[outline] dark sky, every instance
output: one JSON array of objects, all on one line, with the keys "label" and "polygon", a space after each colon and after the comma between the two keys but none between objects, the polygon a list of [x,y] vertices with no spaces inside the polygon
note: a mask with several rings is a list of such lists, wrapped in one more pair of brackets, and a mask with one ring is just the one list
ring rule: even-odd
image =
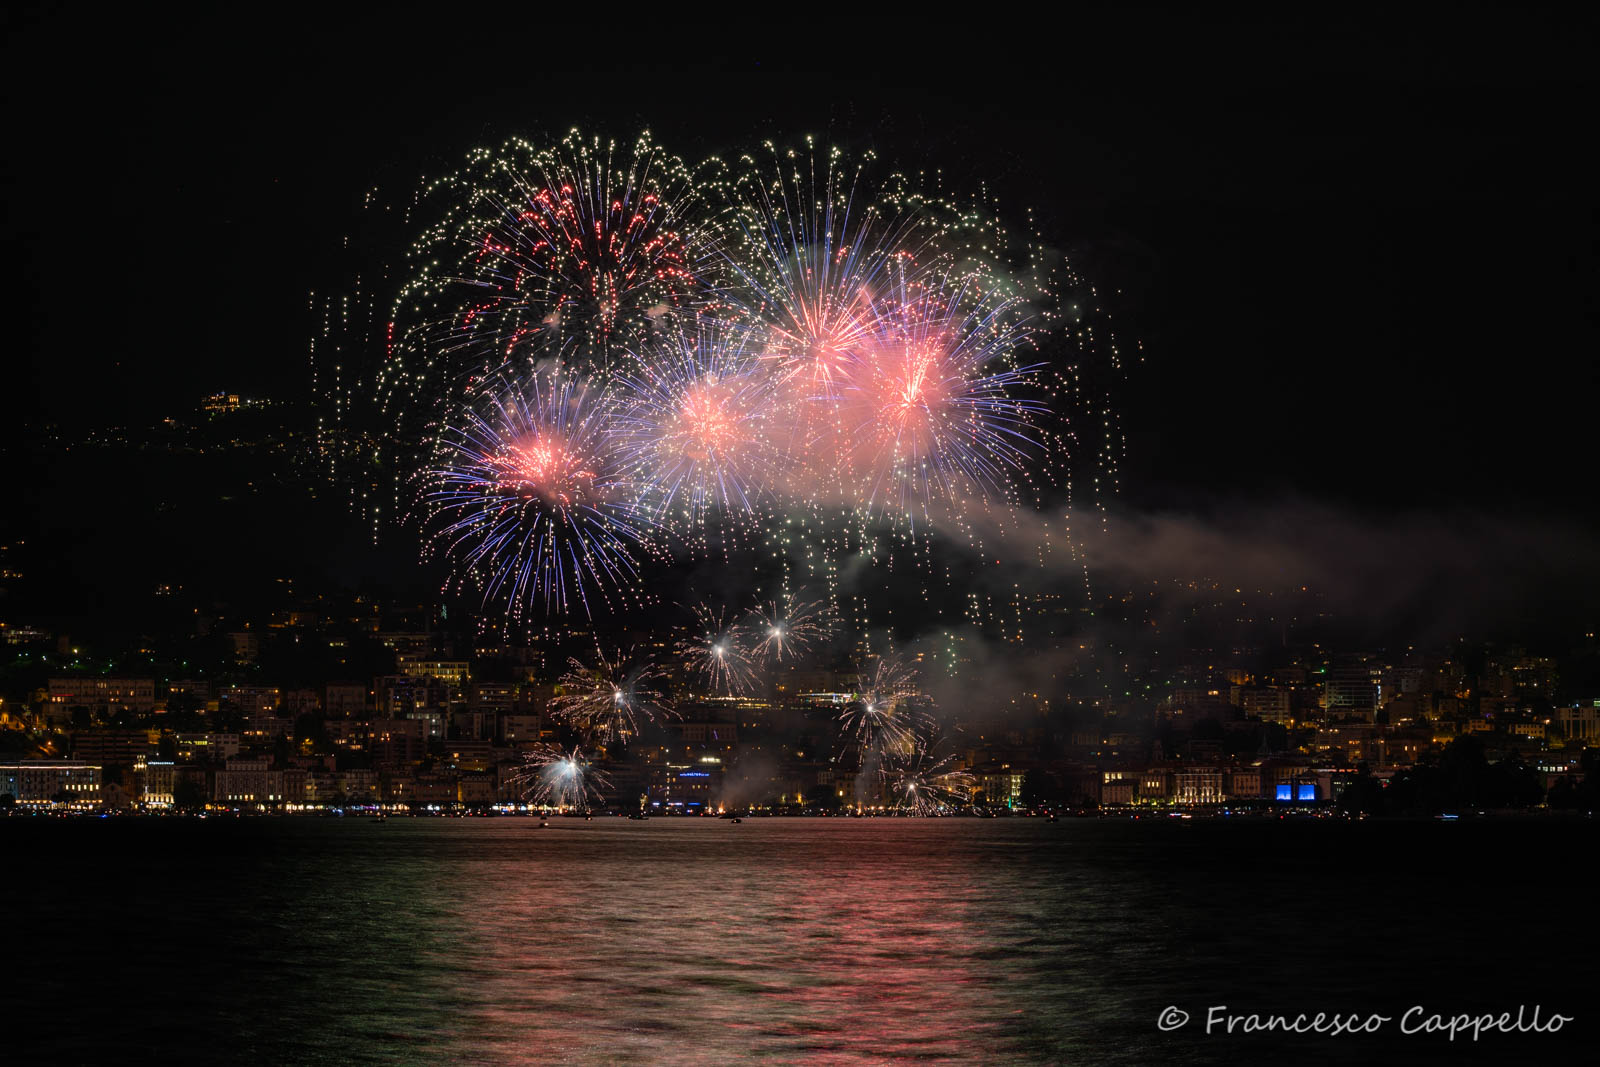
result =
[{"label": "dark sky", "polygon": [[1142,343],[1146,361],[1127,386],[1128,499],[1143,506],[1288,492],[1368,508],[1523,509],[1579,521],[1600,515],[1592,492],[1594,311],[1593,18],[1513,6],[1408,13],[1299,12],[1288,22],[1186,14],[1068,15],[1064,25],[971,12],[912,30],[786,7],[770,30],[749,9],[716,32],[667,17],[499,20],[490,8],[348,15],[255,7],[249,16],[104,16],[80,8],[8,10],[4,21],[6,290],[13,298],[5,390],[9,434],[19,417],[152,419],[225,386],[289,397],[305,387],[306,299],[367,186],[450,168],[468,148],[515,133],[556,134],[575,124],[630,138],[642,124],[684,157],[811,133],[879,153],[889,165],[942,167],[956,183],[989,182],[1007,205],[1034,208],[1044,234],[1105,290],[1125,344]]}]

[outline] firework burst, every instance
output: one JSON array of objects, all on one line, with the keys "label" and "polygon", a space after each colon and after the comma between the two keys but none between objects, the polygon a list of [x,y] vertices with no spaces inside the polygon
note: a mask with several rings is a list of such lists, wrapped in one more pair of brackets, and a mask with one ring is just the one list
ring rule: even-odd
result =
[{"label": "firework burst", "polygon": [[802,656],[827,637],[829,632],[827,605],[820,601],[805,600],[792,595],[759,605],[745,617],[743,628],[757,656],[776,663]]},{"label": "firework burst", "polygon": [[[1061,550],[1083,567],[1072,533],[1075,455],[1098,468],[1079,480],[1098,507],[1115,488],[1121,434],[1105,388],[1121,364],[1092,291],[1030,238],[1013,239],[989,195],[954,196],[926,174],[875,173],[875,159],[809,144],[687,166],[643,133],[630,147],[574,131],[554,145],[515,140],[470,154],[464,165],[396,205],[417,234],[392,310],[322,302],[324,327],[312,359],[319,384],[371,395],[337,397],[317,435],[326,464],[353,477],[355,453],[368,450],[377,471],[420,482],[430,548],[453,563],[452,581],[479,585],[517,621],[528,607],[595,614],[649,602],[648,559],[696,552],[730,561],[762,545],[755,586],[825,586],[828,604],[855,625],[875,625],[867,593],[841,589],[839,576],[859,563],[919,581],[930,607],[957,576],[937,573],[936,536],[981,561],[1027,509],[1062,531]],[[796,657],[815,639],[788,604],[767,604],[748,618],[743,653],[774,662]],[[999,610],[944,599],[935,616],[1000,626]],[[355,494],[372,516],[403,513],[398,491],[392,508],[373,476]],[[374,349],[373,365],[351,372],[339,326]],[[357,432],[342,422],[359,408],[373,424]]]},{"label": "firework burst", "polygon": [[514,616],[525,603],[542,599],[547,611],[564,612],[578,606],[592,616],[591,591],[612,592],[637,601],[638,552],[649,547],[646,538],[654,525],[610,439],[610,416],[603,397],[567,375],[533,374],[523,383],[489,391],[487,409],[466,413],[460,425],[439,433],[432,462],[419,479],[431,547],[456,563],[461,573],[476,577],[486,600],[503,599]]},{"label": "firework burst", "polygon": [[740,282],[732,291],[743,315],[764,332],[764,352],[791,402],[832,404],[861,341],[871,333],[874,289],[887,264],[921,239],[907,219],[888,214],[860,184],[866,160],[852,170],[840,151],[830,151],[821,162],[809,143],[805,154],[766,144],[766,163],[746,156],[724,192],[729,205],[723,249],[731,272]]},{"label": "firework burst", "polygon": [[640,331],[655,316],[698,299],[702,289],[697,283],[691,241],[682,228],[683,201],[692,196],[693,185],[677,161],[665,158],[646,132],[635,145],[631,157],[619,157],[615,144],[585,140],[574,130],[556,150],[540,155],[535,173],[514,176],[518,199],[503,206],[502,225],[485,231],[476,261],[509,292],[516,308],[547,311],[541,322],[604,350]]},{"label": "firework burst", "polygon": [[775,458],[769,434],[771,380],[748,347],[750,331],[700,317],[689,327],[675,327],[637,353],[638,369],[619,381],[623,398],[619,446],[640,481],[651,485],[655,511],[665,521],[675,518],[695,525],[713,510],[727,516],[749,516],[772,483]]},{"label": "firework burst", "polygon": [[923,748],[922,732],[928,724],[926,714],[917,704],[916,670],[897,657],[879,658],[871,674],[860,675],[856,693],[838,717],[841,734],[848,738],[864,765],[873,765],[883,772],[891,762],[909,760]]},{"label": "firework burst", "polygon": [[664,674],[650,659],[619,651],[613,658],[597,652],[593,664],[573,658],[558,683],[558,694],[550,703],[551,714],[597,744],[604,745],[617,741],[625,742],[638,734],[640,722],[671,714],[671,708],[663,690]]},{"label": "firework burst", "polygon": [[721,288],[712,275],[721,267],[710,232],[695,221],[704,214],[697,182],[682,162],[658,149],[647,130],[629,150],[574,130],[557,145],[543,149],[521,139],[471,153],[464,167],[424,187],[415,211],[439,204],[443,211],[423,229],[410,254],[415,274],[402,288],[389,317],[384,364],[376,382],[385,410],[403,436],[411,408],[450,397],[465,384],[486,379],[532,355],[554,350],[582,371],[605,374],[617,357],[649,335],[663,317],[707,305]]},{"label": "firework burst", "polygon": [[756,663],[745,646],[744,635],[725,609],[714,609],[705,603],[692,608],[696,620],[692,632],[678,643],[678,650],[687,669],[708,691],[736,695],[747,692],[754,683],[757,671]]},{"label": "firework burst", "polygon": [[596,768],[580,748],[565,749],[552,745],[540,745],[529,751],[515,779],[523,788],[524,799],[536,806],[561,810],[583,810],[603,802],[604,792],[610,785],[608,777]]},{"label": "firework burst", "polygon": [[879,305],[873,332],[841,405],[851,429],[851,468],[861,476],[859,496],[865,508],[915,516],[939,500],[956,504],[970,497],[1015,498],[1010,476],[1044,454],[1032,425],[1049,409],[1025,394],[1038,367],[1006,366],[1027,333],[1012,301],[991,301],[974,292],[978,283],[971,277],[908,280],[902,277]]},{"label": "firework burst", "polygon": [[970,803],[976,780],[970,773],[957,768],[955,758],[949,755],[936,756],[929,745],[917,750],[905,764],[891,768],[887,774],[889,795],[896,809],[920,816],[932,816],[958,809]]}]

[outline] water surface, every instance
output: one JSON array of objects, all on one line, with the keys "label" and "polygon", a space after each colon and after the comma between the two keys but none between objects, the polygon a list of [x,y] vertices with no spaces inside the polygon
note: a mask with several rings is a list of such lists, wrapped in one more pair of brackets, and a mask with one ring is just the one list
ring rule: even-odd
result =
[{"label": "water surface", "polygon": [[[1594,824],[1147,820],[648,820],[416,819],[70,820],[0,819],[6,913],[8,1046],[25,1062],[514,1063],[934,1062],[1135,1064],[1556,1058],[1592,1039],[1590,962],[1600,941],[1591,924],[1550,922],[1560,900],[1590,895],[1573,862],[1595,851]],[[1476,1045],[1388,1033],[1373,1037],[1203,1036],[1200,1020],[1211,1003],[1259,1012],[1400,1011],[1417,1002],[1453,1012],[1538,1004],[1579,1017],[1558,1036],[1486,1037]],[[1162,1034],[1155,1019],[1167,1004],[1192,1012],[1186,1029]]]}]

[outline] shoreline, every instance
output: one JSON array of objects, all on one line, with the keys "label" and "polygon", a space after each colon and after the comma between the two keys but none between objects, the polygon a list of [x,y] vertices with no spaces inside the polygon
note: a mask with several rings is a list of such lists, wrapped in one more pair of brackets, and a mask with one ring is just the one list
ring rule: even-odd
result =
[{"label": "shoreline", "polygon": [[221,809],[197,812],[21,810],[0,814],[0,820],[45,818],[81,820],[118,819],[158,820],[317,819],[345,819],[379,822],[395,819],[479,819],[494,818],[593,821],[684,821],[741,823],[747,820],[865,821],[869,820],[980,821],[995,819],[1046,822],[1294,821],[1403,823],[1408,822],[1443,822],[1536,821],[1573,822],[1592,821],[1597,813],[1588,811],[1516,810],[1397,814],[1380,816],[1350,814],[1326,808],[1316,809],[1197,811],[1173,810],[1132,810],[1095,812],[921,813],[885,811],[860,813],[800,812],[678,813],[652,813],[642,817],[620,812],[498,811],[494,810],[414,811],[390,809],[350,808],[294,811],[256,811]]}]

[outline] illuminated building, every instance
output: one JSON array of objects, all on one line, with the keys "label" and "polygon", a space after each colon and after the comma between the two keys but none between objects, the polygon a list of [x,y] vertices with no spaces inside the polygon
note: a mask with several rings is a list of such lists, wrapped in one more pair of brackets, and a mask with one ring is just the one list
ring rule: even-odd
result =
[{"label": "illuminated building", "polygon": [[378,772],[363,768],[352,768],[338,773],[335,777],[339,791],[343,793],[348,801],[356,803],[371,803],[377,800],[381,787],[381,778]]},{"label": "illuminated building", "polygon": [[[93,716],[106,717],[124,711],[139,714],[151,714],[155,706],[155,683],[153,678],[101,677],[66,677],[50,679],[48,683],[48,702],[51,709],[60,709],[60,720],[65,721],[74,707],[86,708]],[[51,714],[52,720],[58,719],[58,715]]]},{"label": "illuminated building", "polygon": [[77,808],[97,807],[101,798],[101,767],[77,761],[32,760],[0,764],[0,793],[10,793],[20,805],[43,806],[58,803]]},{"label": "illuminated building", "polygon": [[1101,791],[1101,803],[1108,806],[1119,805],[1127,805],[1133,803],[1135,798],[1135,780],[1128,778],[1111,779],[1109,775],[1116,772],[1107,772],[1107,778],[1102,782]]},{"label": "illuminated building", "polygon": [[257,686],[242,686],[234,685],[225,690],[224,697],[228,703],[247,717],[275,711],[281,702],[281,692],[277,687]]},{"label": "illuminated building", "polygon": [[138,729],[95,729],[75,732],[72,736],[72,756],[83,762],[103,766],[114,764],[130,766],[150,754],[154,747],[157,732]]},{"label": "illuminated building", "polygon": [[427,718],[436,722],[436,728],[429,731],[432,736],[443,736],[443,725],[452,697],[448,682],[424,675],[402,675],[387,675],[376,680],[377,708],[380,714],[392,718]]},{"label": "illuminated building", "polygon": [[1253,799],[1263,797],[1261,770],[1254,768],[1236,768],[1228,774],[1227,796],[1231,799]]},{"label": "illuminated building", "polygon": [[135,765],[135,771],[140,775],[142,782],[142,801],[145,806],[158,808],[169,807],[173,804],[176,779],[176,766],[172,761],[142,760]]},{"label": "illuminated building", "polygon": [[976,772],[974,776],[977,788],[984,796],[986,802],[991,805],[1004,805],[1008,807],[1015,807],[1020,803],[1023,787],[1024,772],[1019,769],[1003,766],[998,769]]},{"label": "illuminated building", "polygon": [[1174,788],[1172,800],[1177,804],[1192,805],[1220,804],[1225,798],[1223,771],[1218,767],[1185,767],[1176,771],[1173,776]]},{"label": "illuminated building", "polygon": [[1240,692],[1240,704],[1247,717],[1258,718],[1264,722],[1283,723],[1292,720],[1291,694],[1288,690],[1273,688],[1246,688]]},{"label": "illuminated building", "polygon": [[221,761],[237,755],[242,747],[240,735],[235,733],[179,733],[174,735],[175,748],[179,760],[185,762],[196,762]]},{"label": "illuminated building", "polygon": [[425,632],[413,632],[381,631],[375,635],[379,643],[395,652],[397,656],[412,659],[425,659],[432,648],[432,636]]},{"label": "illuminated building", "polygon": [[313,803],[316,797],[310,788],[312,777],[310,770],[292,767],[281,771],[283,794],[286,802],[296,804]]},{"label": "illuminated building", "polygon": [[263,757],[236,756],[228,759],[225,767],[216,771],[213,782],[213,799],[219,803],[234,805],[255,805],[279,803],[285,800],[282,775],[272,770],[270,760]]},{"label": "illuminated building", "polygon": [[494,746],[492,740],[471,738],[447,741],[445,745],[445,758],[460,771],[482,772],[487,770],[494,760]]},{"label": "illuminated building", "polygon": [[495,803],[497,797],[496,778],[492,773],[463,773],[459,778],[457,798],[460,804],[472,806],[485,806]]},{"label": "illuminated building", "polygon": [[1370,722],[1374,720],[1381,686],[1382,670],[1370,667],[1351,667],[1330,669],[1325,678],[1323,706],[1330,718],[1358,718]]},{"label": "illuminated building", "polygon": [[470,665],[468,661],[452,661],[413,659],[407,656],[400,656],[397,664],[402,674],[412,677],[434,679],[448,683],[453,693],[463,693],[470,679]]},{"label": "illuminated building", "polygon": [[648,793],[651,805],[663,809],[678,809],[686,813],[701,812],[721,793],[723,774],[721,763],[696,763],[668,764],[654,769]]},{"label": "illuminated building", "polygon": [[428,734],[428,722],[418,718],[385,718],[372,720],[367,738],[375,761],[384,766],[399,767],[411,764],[421,759],[425,753]]},{"label": "illuminated building", "polygon": [[1564,736],[1570,740],[1583,741],[1586,745],[1600,743],[1600,698],[1587,704],[1578,704],[1556,708],[1556,722]]},{"label": "illuminated building", "polygon": [[21,645],[48,640],[50,636],[48,632],[25,626],[19,627],[12,627],[0,622],[0,635],[8,645]]},{"label": "illuminated building", "polygon": [[1138,792],[1140,800],[1164,802],[1171,796],[1171,776],[1167,771],[1159,769],[1150,769],[1140,773]]}]

